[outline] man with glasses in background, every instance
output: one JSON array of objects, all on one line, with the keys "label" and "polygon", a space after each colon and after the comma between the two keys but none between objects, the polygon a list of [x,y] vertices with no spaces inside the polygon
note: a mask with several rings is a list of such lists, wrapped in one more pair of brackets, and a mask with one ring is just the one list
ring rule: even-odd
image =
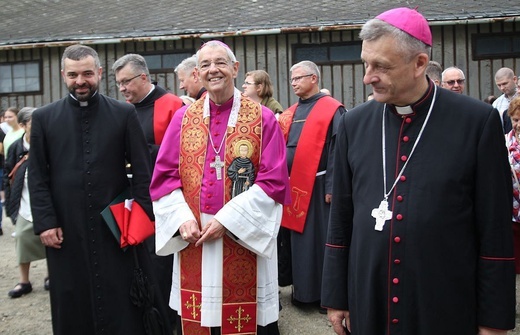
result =
[{"label": "man with glasses in background", "polygon": [[292,273],[293,294],[292,301],[294,305],[315,304],[322,313],[327,311],[320,308],[322,267],[327,230],[327,225],[332,194],[332,163],[336,131],[340,116],[346,111],[343,104],[320,90],[320,72],[316,64],[310,61],[302,61],[292,66],[290,82],[295,94],[299,97],[299,101],[283,112],[279,119],[286,140],[287,154],[287,163],[289,171],[292,203],[284,208],[282,227],[289,229],[291,233]]},{"label": "man with glasses in background", "polygon": [[503,121],[504,133],[508,133],[511,129],[512,126],[510,118],[507,114],[510,102],[517,94],[517,86],[518,80],[514,73],[512,69],[504,67],[498,70],[495,75],[495,82],[498,88],[503,94],[498,97],[493,103],[493,107],[497,109]]},{"label": "man with glasses in background", "polygon": [[455,92],[460,94],[464,94],[465,84],[465,76],[463,71],[457,67],[449,67],[442,72],[442,82],[441,87]]},{"label": "man with glasses in background", "polygon": [[[134,105],[136,109],[138,118],[145,135],[151,157],[151,165],[153,169],[159,148],[167,128],[174,114],[183,104],[182,100],[174,94],[167,92],[164,88],[152,83],[146,61],[143,56],[136,54],[127,54],[116,60],[112,67],[120,93],[125,97],[126,101]],[[157,276],[161,293],[167,302],[171,286],[171,275],[173,263],[173,256],[157,256],[155,252],[155,237],[151,236],[144,242],[151,256],[153,269]],[[170,322],[175,328],[176,314],[166,306],[167,310],[171,311],[170,316]]]}]

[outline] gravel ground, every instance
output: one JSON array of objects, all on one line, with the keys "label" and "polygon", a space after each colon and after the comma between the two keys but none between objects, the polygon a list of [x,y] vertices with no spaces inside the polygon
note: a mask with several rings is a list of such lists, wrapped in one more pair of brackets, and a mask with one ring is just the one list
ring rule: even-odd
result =
[{"label": "gravel ground", "polygon": [[[43,284],[46,273],[46,265],[45,260],[38,261],[31,264],[30,276],[33,287],[33,292],[18,299],[10,299],[6,293],[15,286],[19,278],[14,246],[14,239],[10,236],[14,228],[9,219],[3,219],[4,236],[0,236],[0,334],[19,335],[52,335],[50,308],[48,292],[44,290]],[[316,308],[297,308],[290,304],[290,287],[281,288],[280,298],[283,308],[280,314],[279,327],[282,335],[330,335],[334,333],[325,315],[319,314]],[[520,334],[520,319],[517,313],[517,329],[509,334]],[[517,301],[520,301],[519,290],[520,279],[517,279]]]},{"label": "gravel ground", "polygon": [[[0,334],[19,335],[48,335],[52,334],[50,307],[48,291],[44,290],[43,285],[47,270],[45,259],[31,263],[30,277],[33,287],[32,293],[17,299],[10,299],[7,294],[19,280],[19,272],[16,262],[14,239],[10,235],[15,230],[9,219],[4,219],[2,224],[4,235],[0,237]],[[325,315],[319,314],[316,308],[296,308],[290,304],[290,287],[281,288],[281,301],[283,308],[280,314],[279,326],[282,335],[321,335],[334,334]]]}]

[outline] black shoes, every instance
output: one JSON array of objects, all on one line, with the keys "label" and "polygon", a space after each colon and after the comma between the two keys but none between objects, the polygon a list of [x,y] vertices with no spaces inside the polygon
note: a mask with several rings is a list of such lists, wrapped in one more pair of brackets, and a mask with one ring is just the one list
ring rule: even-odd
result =
[{"label": "black shoes", "polygon": [[0,229],[0,236],[4,235],[3,234],[3,231],[1,227]]},{"label": "black shoes", "polygon": [[320,301],[319,301],[308,303],[303,302],[296,300],[292,294],[291,295],[291,304],[296,307],[301,308],[317,308],[318,312],[323,315],[326,315],[327,313],[327,309],[322,307],[321,308]]},{"label": "black shoes", "polygon": [[51,290],[50,289],[50,284],[49,277],[46,277],[44,280],[44,289],[47,291]]},{"label": "black shoes", "polygon": [[31,283],[18,283],[13,290],[12,290],[8,292],[8,296],[12,298],[18,298],[22,296],[31,292],[32,292],[32,287]]}]

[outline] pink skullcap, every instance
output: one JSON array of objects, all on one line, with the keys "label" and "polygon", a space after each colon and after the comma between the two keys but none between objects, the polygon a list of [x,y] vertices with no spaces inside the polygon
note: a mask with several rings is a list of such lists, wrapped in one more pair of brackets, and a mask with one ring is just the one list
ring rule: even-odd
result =
[{"label": "pink skullcap", "polygon": [[381,20],[407,33],[413,37],[421,41],[429,46],[432,46],[432,35],[427,20],[418,12],[414,9],[403,7],[399,8],[395,8],[382,13],[375,18]]},{"label": "pink skullcap", "polygon": [[213,44],[217,44],[221,46],[226,48],[227,49],[231,50],[229,46],[223,42],[218,40],[211,40],[201,45],[200,49],[204,48],[208,43]]}]

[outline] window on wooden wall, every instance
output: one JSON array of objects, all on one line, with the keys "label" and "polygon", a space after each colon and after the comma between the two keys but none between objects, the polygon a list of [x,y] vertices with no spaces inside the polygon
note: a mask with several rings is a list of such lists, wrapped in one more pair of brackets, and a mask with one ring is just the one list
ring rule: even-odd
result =
[{"label": "window on wooden wall", "polygon": [[472,37],[473,60],[494,59],[513,58],[520,57],[520,35],[516,33],[486,34],[473,34]]},{"label": "window on wooden wall", "polygon": [[310,60],[318,65],[362,63],[360,58],[361,52],[361,41],[352,41],[350,42],[331,43],[321,44],[297,44],[292,46],[293,64],[305,60]]},{"label": "window on wooden wall", "polygon": [[185,59],[193,55],[195,51],[191,50],[189,51],[171,52],[157,53],[153,53],[141,54],[145,59],[149,69],[150,73],[173,73],[176,66],[182,62]]},{"label": "window on wooden wall", "polygon": [[28,61],[24,62],[0,63],[0,94],[33,94],[42,92],[42,80],[41,61]]}]

